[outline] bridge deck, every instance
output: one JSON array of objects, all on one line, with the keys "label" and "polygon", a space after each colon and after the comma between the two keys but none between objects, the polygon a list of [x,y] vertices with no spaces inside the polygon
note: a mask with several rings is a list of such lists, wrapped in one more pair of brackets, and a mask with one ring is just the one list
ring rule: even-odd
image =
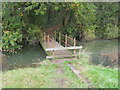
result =
[{"label": "bridge deck", "polygon": [[[48,48],[62,48],[60,49],[64,48],[62,45],[55,41],[51,40],[48,42],[43,42],[43,46],[45,50]],[[58,51],[54,51],[54,55],[56,56],[60,56],[61,54],[61,56],[66,55],[71,55],[73,54],[69,51],[61,50],[56,50]],[[52,53],[53,52],[49,53],[51,56]]]}]

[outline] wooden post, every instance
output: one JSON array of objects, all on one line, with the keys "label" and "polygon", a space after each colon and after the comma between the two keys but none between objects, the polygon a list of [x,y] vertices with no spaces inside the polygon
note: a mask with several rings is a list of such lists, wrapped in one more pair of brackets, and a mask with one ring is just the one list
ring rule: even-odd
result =
[{"label": "wooden post", "polygon": [[54,49],[53,51],[53,57],[54,55]]},{"label": "wooden post", "polygon": [[[53,48],[55,48],[55,46],[53,42]],[[53,41],[54,42],[54,38],[52,39]]]},{"label": "wooden post", "polygon": [[[74,36],[74,48],[76,46],[76,40]],[[74,49],[74,55],[76,55],[76,50]]]},{"label": "wooden post", "polygon": [[56,30],[55,32],[55,42],[56,40]]},{"label": "wooden post", "polygon": [[[55,47],[54,43],[53,44],[53,48],[55,48]],[[55,53],[54,49],[52,54],[53,54],[54,57],[54,51]],[[53,37],[52,41],[53,39],[53,43],[54,42],[54,37]]]},{"label": "wooden post", "polygon": [[44,33],[42,33],[42,40],[44,43]]},{"label": "wooden post", "polygon": [[44,43],[46,40],[46,35],[44,31]]},{"label": "wooden post", "polygon": [[48,35],[46,36],[47,40],[46,40],[48,43]]},{"label": "wooden post", "polygon": [[49,42],[49,38],[50,39],[48,34],[47,38],[47,42]]},{"label": "wooden post", "polygon": [[61,45],[61,33],[59,33],[59,42]]},{"label": "wooden post", "polygon": [[67,47],[67,35],[66,33],[65,40],[65,47]]}]

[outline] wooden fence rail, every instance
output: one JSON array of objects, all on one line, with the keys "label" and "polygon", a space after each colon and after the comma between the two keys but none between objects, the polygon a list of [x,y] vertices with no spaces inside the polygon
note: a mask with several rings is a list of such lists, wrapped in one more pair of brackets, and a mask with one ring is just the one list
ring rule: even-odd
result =
[{"label": "wooden fence rail", "polygon": [[70,47],[58,48],[47,48],[46,51],[52,51],[63,50],[67,50],[78,49],[82,49],[82,46],[76,47],[78,46],[74,47]]},{"label": "wooden fence rail", "polygon": [[53,55],[51,56],[49,56],[45,57],[49,59],[54,58],[67,57],[77,57],[76,51],[75,53],[74,51],[74,55],[61,55],[57,56],[59,55],[54,55],[54,54],[55,51],[66,50],[75,50],[75,52],[78,48],[78,50],[82,49],[82,46],[78,46],[80,47],[70,47],[58,48],[47,48],[46,51],[49,51],[53,53]]},{"label": "wooden fence rail", "polygon": [[[53,33],[55,34],[53,37],[49,35],[47,35],[44,31],[43,38],[44,43],[45,42],[49,42],[51,40],[56,40],[54,41],[59,40],[57,41],[60,45],[61,43],[65,44],[65,47],[70,46],[74,46],[72,45],[76,46],[76,38],[72,38],[66,34],[67,35],[61,34],[59,31],[58,35],[58,39],[57,36],[57,32]],[[62,35],[64,39],[63,41],[62,39]],[[73,44],[70,43],[71,41],[72,43]]]},{"label": "wooden fence rail", "polygon": [[[55,39],[56,41],[57,39],[60,44],[63,43],[65,44],[65,47],[69,46],[67,45],[71,46],[72,46],[76,44],[76,39],[71,37],[66,34],[65,35],[59,32],[57,32],[55,31],[53,36]],[[70,45],[69,42],[72,42],[72,44]]]},{"label": "wooden fence rail", "polygon": [[[66,46],[62,48],[57,47],[59,48],[47,48],[46,51],[48,52],[52,52],[52,55],[54,56],[47,56],[47,58],[50,58],[59,57],[57,58],[62,57],[70,57],[71,56],[72,57],[77,55],[76,52],[77,49],[82,49],[82,46],[76,46],[76,38],[72,38],[66,34],[66,35],[60,33],[60,32],[56,32],[56,30],[52,36],[48,35],[44,32],[43,37],[43,42],[48,42],[48,44],[49,46],[49,42],[52,41],[56,41],[60,44],[64,43],[63,44]],[[75,55],[63,55],[55,56],[55,51],[59,51],[61,50],[65,51],[63,50],[73,50],[74,54]],[[69,44],[69,42],[72,42],[73,45]]]}]

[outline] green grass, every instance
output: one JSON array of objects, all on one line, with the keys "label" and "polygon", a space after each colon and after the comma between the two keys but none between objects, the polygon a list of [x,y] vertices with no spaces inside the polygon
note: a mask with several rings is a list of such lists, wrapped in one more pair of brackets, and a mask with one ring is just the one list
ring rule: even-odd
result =
[{"label": "green grass", "polygon": [[83,76],[89,80],[90,80],[91,83],[97,88],[118,88],[118,69],[116,68],[117,69],[106,68],[101,66],[97,66],[86,64],[82,64],[80,60],[74,60],[73,64],[72,61],[66,62],[69,63],[70,63],[75,66],[77,70],[79,70],[82,75]]},{"label": "green grass", "polygon": [[87,86],[86,84],[82,82],[82,80],[75,75],[70,69],[70,67],[65,64],[64,65],[64,73],[65,71],[64,75],[69,81],[67,84],[68,87],[71,88],[88,88],[88,84]]},{"label": "green grass", "polygon": [[55,68],[58,66],[54,64],[50,65],[52,64],[48,65],[43,65],[38,68],[29,68],[14,70],[6,72],[3,74],[3,83],[4,87],[9,88],[19,88],[17,87],[24,88],[43,88],[47,87],[45,88],[50,87],[48,88],[53,87],[57,87],[57,85],[55,84],[51,84],[55,81],[53,80],[55,69]]},{"label": "green grass", "polygon": [[[8,71],[3,73],[3,87],[6,88],[57,88],[62,87],[56,81],[56,79],[62,77],[63,80],[64,78],[64,83],[63,87],[70,88],[86,88],[89,86],[84,83],[83,83],[81,79],[76,76],[70,69],[70,68],[67,64],[69,63],[75,66],[77,70],[79,70],[82,75],[89,80],[93,84],[95,88],[118,88],[118,70],[116,67],[115,69],[103,67],[101,66],[96,66],[88,63],[88,57],[84,55],[80,55],[80,60],[74,59],[76,60],[71,61],[67,61],[62,63],[61,65],[57,64],[54,64],[47,60],[42,62],[40,66],[36,68],[27,68],[14,70]],[[62,67],[64,71],[64,73],[56,73],[56,70],[60,67]]]},{"label": "green grass", "polygon": [[0,90],[2,87],[2,71],[0,69]]},{"label": "green grass", "polygon": [[118,74],[117,69],[111,70],[113,69],[106,68],[102,68],[95,66],[94,66],[90,65],[92,66],[87,66],[87,72],[83,72],[83,74],[85,74],[87,78],[88,78],[97,86],[95,87],[105,88],[103,87],[110,88],[118,88]]},{"label": "green grass", "polygon": [[[49,61],[45,61],[39,66],[41,67],[35,68],[27,68],[14,70],[8,71],[3,73],[3,87],[6,88],[56,88],[60,87],[59,83],[56,82],[57,77],[58,78],[62,78],[61,77],[65,79],[64,86],[62,87],[71,87],[73,88],[78,87],[82,87],[86,86],[85,84],[80,81],[81,80],[77,78],[72,72],[73,71],[70,71],[69,67],[63,66],[64,67],[63,70],[65,69],[65,73],[62,74],[56,73],[57,68],[61,67],[61,65],[53,64]],[[79,85],[81,84],[82,86]]]},{"label": "green grass", "polygon": [[78,60],[63,62],[67,64],[68,63],[70,63],[75,66],[77,70],[79,70],[82,75],[89,80],[90,80],[93,85],[97,88],[118,88],[118,68],[111,68],[100,66],[101,65],[97,66],[93,65],[88,62],[88,58],[90,58],[86,56],[81,54],[80,58],[82,59]]}]

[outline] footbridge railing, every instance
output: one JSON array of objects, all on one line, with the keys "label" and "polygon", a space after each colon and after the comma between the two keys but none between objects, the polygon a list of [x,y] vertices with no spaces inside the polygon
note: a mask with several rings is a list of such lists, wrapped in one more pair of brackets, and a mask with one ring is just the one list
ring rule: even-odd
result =
[{"label": "footbridge railing", "polygon": [[[48,45],[46,45],[48,47],[44,49],[46,50],[44,51],[48,52],[52,52],[52,55],[48,56],[46,57],[50,59],[52,58],[56,58],[69,57],[77,57],[76,49],[77,50],[81,50],[82,48],[82,46],[77,46],[77,42],[76,38],[73,38],[66,34],[67,35],[61,34],[63,33],[57,32],[55,31],[52,35],[46,34],[44,31],[42,38],[42,42],[43,42]],[[72,50],[73,52],[73,54],[67,55],[56,55],[55,52],[60,51],[67,51],[68,50]],[[58,43],[58,44],[62,46],[63,47],[57,47],[56,48],[56,43]],[[50,45],[49,47],[50,42],[57,42],[52,44],[52,48]]]}]

